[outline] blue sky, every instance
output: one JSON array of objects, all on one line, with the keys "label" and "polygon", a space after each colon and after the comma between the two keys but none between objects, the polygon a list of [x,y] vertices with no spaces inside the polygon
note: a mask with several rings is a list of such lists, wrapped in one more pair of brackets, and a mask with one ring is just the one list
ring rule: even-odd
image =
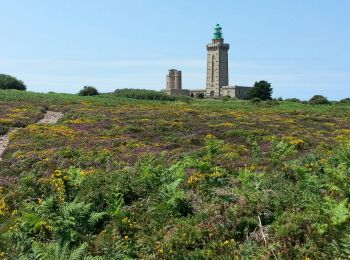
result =
[{"label": "blue sky", "polygon": [[118,88],[143,88],[159,90],[165,87],[165,76],[169,68],[182,69],[183,77],[183,88],[192,89],[205,88],[206,66],[206,44],[211,41],[214,25],[218,23],[222,24],[225,41],[230,44],[229,59],[230,85],[252,85],[255,81],[266,80],[272,83],[275,97],[295,97],[306,99],[315,94],[323,94],[332,99],[337,99],[350,96],[350,0],[291,0],[287,1],[275,0],[234,0],[208,1],[181,0],[175,1],[147,0],[130,1],[50,0],[0,0],[0,73],[11,74],[23,80],[31,91],[46,92],[50,91],[76,93],[85,85],[94,85],[101,91],[112,91]]}]

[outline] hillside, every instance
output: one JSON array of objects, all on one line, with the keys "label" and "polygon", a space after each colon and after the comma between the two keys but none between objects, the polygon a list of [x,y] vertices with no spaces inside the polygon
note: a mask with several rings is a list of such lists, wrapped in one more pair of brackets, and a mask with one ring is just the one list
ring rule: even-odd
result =
[{"label": "hillside", "polygon": [[[146,101],[110,94],[88,97],[66,94],[42,94],[27,92],[0,90],[0,135],[16,128],[10,135],[10,142],[0,162],[0,258],[9,259],[71,259],[95,258],[110,259],[136,258],[149,259],[169,258],[190,259],[270,259],[342,259],[350,257],[350,218],[349,214],[350,182],[350,104],[313,105],[290,102],[263,102],[256,104],[246,101],[196,100]],[[47,110],[61,112],[64,116],[55,124],[36,124],[44,115]]]}]

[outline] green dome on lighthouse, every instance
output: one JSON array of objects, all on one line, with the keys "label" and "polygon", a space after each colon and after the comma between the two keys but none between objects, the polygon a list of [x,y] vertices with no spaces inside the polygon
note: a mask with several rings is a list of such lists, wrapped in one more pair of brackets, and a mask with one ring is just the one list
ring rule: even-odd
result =
[{"label": "green dome on lighthouse", "polygon": [[217,23],[214,29],[215,30],[214,33],[213,39],[222,39],[222,27],[218,24]]}]

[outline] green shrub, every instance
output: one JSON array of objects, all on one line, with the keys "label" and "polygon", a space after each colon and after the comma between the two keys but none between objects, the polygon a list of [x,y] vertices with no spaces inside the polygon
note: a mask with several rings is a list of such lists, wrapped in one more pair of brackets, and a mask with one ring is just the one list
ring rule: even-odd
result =
[{"label": "green shrub", "polygon": [[97,89],[91,86],[84,86],[84,87],[81,91],[80,89],[79,95],[82,96],[91,96],[98,95],[99,93]]},{"label": "green shrub", "polygon": [[330,103],[327,98],[321,95],[317,95],[313,96],[309,101],[309,104],[315,105],[330,104]]},{"label": "green shrub", "polygon": [[288,98],[290,99],[285,99],[285,101],[292,102],[298,102],[296,103],[300,102],[300,99],[296,98]]},{"label": "green shrub", "polygon": [[196,96],[196,98],[200,99],[204,99],[205,95],[204,97],[204,93],[198,93]]},{"label": "green shrub", "polygon": [[262,99],[258,98],[259,97],[255,97],[249,100],[252,102],[250,103],[257,104],[261,103]]},{"label": "green shrub", "polygon": [[6,134],[8,131],[8,127],[4,125],[1,125],[0,123],[0,135]]},{"label": "green shrub", "polygon": [[144,131],[144,128],[140,127],[141,126],[132,125],[128,125],[127,127],[126,125],[124,132],[127,133],[138,133]]},{"label": "green shrub", "polygon": [[264,102],[264,106],[268,107],[272,107],[281,104],[276,100],[266,100],[268,101]]},{"label": "green shrub", "polygon": [[119,89],[115,90],[115,95],[122,97],[132,98],[136,99],[149,100],[171,101],[190,101],[191,99],[190,97],[184,96],[170,96],[163,92],[156,91],[152,90],[138,89]]},{"label": "green shrub", "polygon": [[0,74],[0,89],[13,89],[22,90],[26,90],[26,87],[22,81],[15,78],[15,77],[8,75],[4,74]]},{"label": "green shrub", "polygon": [[223,101],[227,101],[231,100],[231,97],[229,96],[225,96],[220,99]]},{"label": "green shrub", "polygon": [[343,98],[345,99],[341,99],[340,102],[340,103],[345,104],[350,104],[350,98]]}]

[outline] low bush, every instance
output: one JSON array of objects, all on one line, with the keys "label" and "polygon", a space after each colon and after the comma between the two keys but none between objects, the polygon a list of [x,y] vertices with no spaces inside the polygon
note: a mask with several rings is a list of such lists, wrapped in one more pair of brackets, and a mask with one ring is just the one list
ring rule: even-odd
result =
[{"label": "low bush", "polygon": [[136,99],[149,100],[171,101],[178,101],[176,100],[183,101],[190,101],[191,99],[190,97],[184,96],[170,96],[165,93],[157,91],[152,90],[138,89],[118,89],[114,91],[116,95],[122,97],[132,98]]},{"label": "low bush", "polygon": [[7,133],[8,131],[8,127],[0,124],[0,135],[3,135]]},{"label": "low bush", "polygon": [[204,99],[205,95],[204,97],[204,93],[198,93],[196,96],[196,98],[200,99]]},{"label": "low bush", "polygon": [[255,98],[250,99],[250,102],[254,104],[258,104],[262,102],[263,101],[259,98],[255,97]]},{"label": "low bush", "polygon": [[327,98],[321,95],[317,95],[313,96],[309,101],[309,104],[315,105],[330,104],[330,103]]},{"label": "low bush", "polygon": [[279,101],[275,100],[268,100],[264,102],[264,106],[269,107],[275,106],[280,104]]},{"label": "low bush", "polygon": [[223,101],[230,101],[231,99],[231,97],[229,96],[225,96],[220,99]]},{"label": "low bush", "polygon": [[99,93],[97,89],[91,86],[84,86],[84,87],[81,91],[80,89],[79,95],[82,96],[91,96],[98,95]]},{"label": "low bush", "polygon": [[12,76],[4,74],[0,74],[0,89],[13,89],[22,90],[26,90],[26,87],[24,83],[16,78]]},{"label": "low bush", "polygon": [[297,98],[288,98],[290,99],[285,99],[285,101],[292,102],[298,102],[296,103],[301,102],[301,100]]},{"label": "low bush", "polygon": [[340,102],[340,103],[345,104],[350,104],[350,98],[343,98],[345,99],[341,99]]}]

